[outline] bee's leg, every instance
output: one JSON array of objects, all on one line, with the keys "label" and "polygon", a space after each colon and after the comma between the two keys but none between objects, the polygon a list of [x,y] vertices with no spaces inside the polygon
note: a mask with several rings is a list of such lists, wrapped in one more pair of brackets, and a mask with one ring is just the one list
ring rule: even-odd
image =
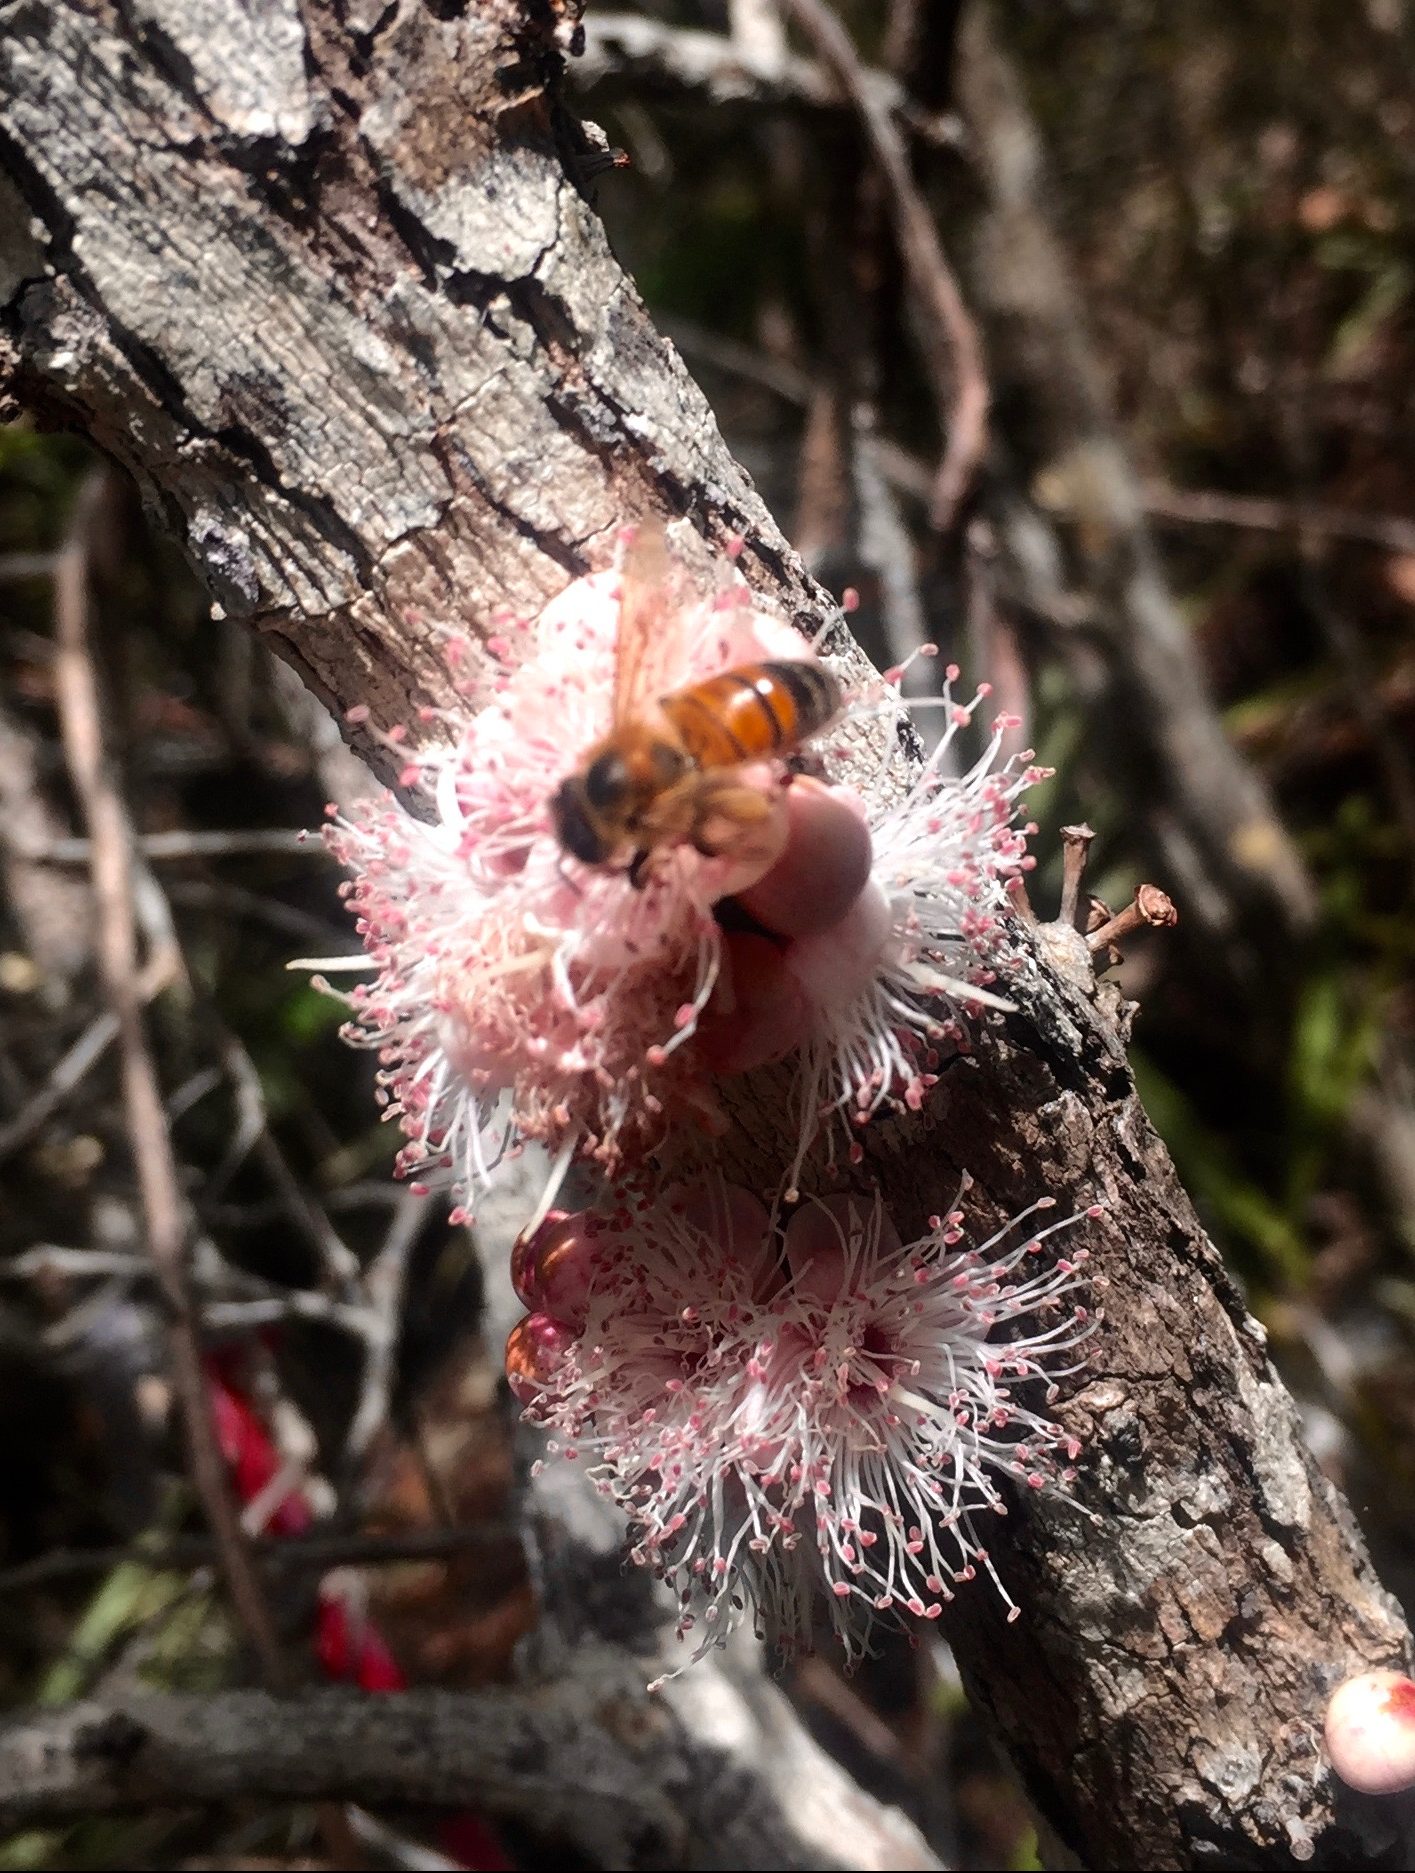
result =
[{"label": "bee's leg", "polygon": [[691,842],[703,856],[716,857],[740,851],[744,844],[751,845],[751,831],[772,816],[773,802],[758,789],[726,781],[701,795],[690,836]]},{"label": "bee's leg", "polygon": [[652,855],[649,847],[640,847],[634,853],[627,870],[628,881],[635,890],[645,889],[645,870]]}]

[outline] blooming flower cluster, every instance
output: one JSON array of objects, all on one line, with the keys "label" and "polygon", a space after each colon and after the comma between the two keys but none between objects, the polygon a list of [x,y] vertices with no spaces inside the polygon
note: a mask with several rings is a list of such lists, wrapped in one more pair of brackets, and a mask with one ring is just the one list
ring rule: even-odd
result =
[{"label": "blooming flower cluster", "polygon": [[[477,711],[449,712],[440,724],[445,736],[409,756],[401,780],[432,800],[434,816],[420,820],[387,794],[328,824],[325,840],[354,876],[345,888],[376,977],[351,991],[348,1038],[377,1050],[387,1106],[406,1136],[399,1169],[417,1176],[440,1175],[465,1191],[485,1183],[500,1149],[525,1137],[584,1154],[612,1171],[656,1140],[670,1120],[718,1121],[712,1081],[688,1044],[721,972],[721,940],[712,904],[754,876],[733,861],[708,858],[685,846],[667,851],[643,880],[567,860],[551,827],[547,802],[577,754],[609,729],[621,592],[618,574],[576,580],[525,630],[492,641],[508,662],[491,703]],[[665,690],[726,666],[802,649],[795,634],[751,609],[746,586],[737,580],[710,601],[675,602],[665,609],[655,668]],[[453,682],[467,646],[453,639],[448,648]]]},{"label": "blooming flower cluster", "polygon": [[[943,1047],[962,1043],[962,1016],[998,999],[987,986],[1006,965],[1005,885],[1027,865],[1015,801],[1037,773],[1021,758],[999,766],[1002,719],[977,763],[960,776],[948,771],[953,741],[988,692],[958,704],[946,686],[947,732],[907,796],[871,821],[855,796],[789,776],[780,762],[742,771],[770,800],[770,826],[747,853],[708,858],[685,843],[660,850],[643,876],[572,860],[556,838],[549,801],[577,758],[611,728],[625,575],[611,572],[577,579],[531,623],[491,640],[506,661],[490,703],[433,719],[442,736],[407,757],[401,782],[431,803],[432,817],[416,818],[389,793],[329,822],[325,840],[353,875],[346,889],[374,976],[351,991],[348,1038],[378,1051],[383,1100],[405,1135],[399,1170],[469,1192],[487,1181],[501,1152],[527,1138],[547,1144],[561,1169],[577,1153],[612,1173],[643,1158],[674,1124],[716,1130],[720,1076],[799,1053],[794,1182],[825,1116],[862,1123],[888,1101],[921,1104]],[[809,655],[797,635],[755,609],[736,574],[709,600],[669,589],[654,621],[657,694],[760,658]],[[732,898],[748,927],[727,929],[717,907]],[[453,687],[468,646],[452,639],[447,647]],[[886,686],[884,707],[903,707]]]},{"label": "blooming flower cluster", "polygon": [[[446,642],[453,707],[424,717],[428,737],[400,774],[422,817],[387,795],[330,821],[325,839],[353,875],[346,887],[373,975],[347,995],[350,1039],[377,1051],[382,1099],[404,1133],[400,1170],[469,1194],[527,1139],[552,1153],[552,1176],[512,1260],[526,1314],[507,1342],[507,1376],[555,1454],[578,1461],[634,1524],[634,1559],[670,1580],[702,1652],[750,1608],[758,1626],[789,1646],[805,1637],[819,1591],[851,1652],[880,1618],[937,1617],[959,1583],[991,1568],[982,1521],[1006,1510],[1003,1482],[1066,1490],[1078,1445],[1047,1414],[1055,1386],[1094,1324],[1078,1297],[1086,1251],[1057,1257],[1045,1245],[1076,1216],[1026,1234],[1048,1197],[973,1247],[956,1208],[906,1245],[876,1199],[798,1197],[811,1147],[823,1136],[832,1167],[843,1127],[853,1162],[864,1156],[855,1131],[886,1107],[921,1107],[947,1054],[968,1047],[971,1020],[1002,999],[1020,951],[1007,916],[1009,884],[1029,866],[1017,802],[1040,771],[1001,752],[1011,721],[999,717],[972,765],[959,763],[959,742],[989,692],[958,701],[953,667],[943,682],[944,733],[916,781],[884,809],[771,758],[731,767],[739,812],[727,840],[656,839],[628,867],[588,821],[571,837],[564,801],[590,812],[589,778],[611,733],[661,734],[656,700],[749,663],[811,655],[796,635],[757,611],[735,569],[704,599],[669,562],[653,587],[620,570],[577,579],[530,624],[509,624],[487,647],[501,663],[490,689],[462,640]],[[722,1182],[658,1191],[669,1135],[722,1129],[721,1079],[784,1060],[793,1070],[794,1139],[781,1184],[790,1220]],[[574,1157],[596,1163],[616,1192],[599,1211],[548,1211]],[[896,672],[845,712],[902,721]]]},{"label": "blooming flower cluster", "polygon": [[1094,1322],[1077,1295],[1087,1252],[1053,1256],[1044,1245],[1078,1216],[1026,1233],[1033,1217],[1055,1205],[1045,1198],[981,1243],[967,1244],[962,1210],[932,1218],[922,1239],[902,1244],[879,1204],[843,1197],[804,1204],[782,1229],[749,1193],[717,1184],[595,1215],[555,1215],[521,1250],[514,1273],[529,1313],[511,1334],[507,1369],[530,1417],[554,1433],[550,1454],[585,1462],[596,1487],[626,1511],[636,1527],[635,1559],[665,1575],[679,1592],[683,1632],[703,1621],[705,1648],[750,1604],[761,1628],[787,1645],[804,1634],[812,1581],[822,1585],[847,1650],[862,1645],[877,1618],[937,1617],[959,1583],[991,1569],[981,1518],[1006,1511],[1001,1478],[1032,1489],[1067,1488],[1080,1445],[1045,1410]]}]

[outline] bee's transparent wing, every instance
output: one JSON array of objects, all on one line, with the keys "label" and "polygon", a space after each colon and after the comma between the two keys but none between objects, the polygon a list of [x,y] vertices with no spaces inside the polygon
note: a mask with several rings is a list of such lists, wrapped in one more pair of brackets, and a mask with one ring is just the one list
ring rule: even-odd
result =
[{"label": "bee's transparent wing", "polygon": [[663,527],[659,521],[641,522],[625,556],[615,651],[612,721],[616,727],[640,716],[670,688],[671,631],[668,547]]}]

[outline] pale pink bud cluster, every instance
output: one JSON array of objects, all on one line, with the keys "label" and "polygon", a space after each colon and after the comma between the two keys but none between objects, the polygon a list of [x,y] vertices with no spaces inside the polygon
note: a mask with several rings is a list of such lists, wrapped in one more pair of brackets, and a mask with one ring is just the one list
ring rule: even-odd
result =
[{"label": "pale pink bud cluster", "polygon": [[[500,1151],[528,1137],[595,1159],[610,1170],[647,1148],[670,1121],[715,1124],[718,1106],[705,1067],[688,1046],[719,975],[722,943],[712,904],[746,880],[732,864],[680,847],[662,854],[638,889],[623,872],[578,866],[563,855],[550,822],[548,800],[577,757],[610,728],[621,574],[604,572],[576,580],[528,627],[509,626],[490,645],[507,663],[490,704],[428,720],[446,738],[409,755],[401,780],[428,817],[414,816],[390,794],[331,821],[325,839],[354,876],[346,889],[375,977],[350,993],[347,1037],[378,1052],[384,1101],[406,1136],[399,1169],[469,1189],[486,1181]],[[654,659],[665,690],[764,655],[803,654],[795,633],[752,611],[746,586],[736,576],[714,599],[669,604]],[[448,642],[449,682],[455,687],[470,646]]]},{"label": "pale pink bud cluster", "polygon": [[805,1204],[782,1229],[748,1193],[717,1185],[656,1203],[640,1197],[603,1216],[557,1216],[522,1253],[516,1273],[529,1313],[508,1344],[508,1370],[530,1418],[553,1432],[552,1455],[585,1462],[594,1484],[634,1521],[634,1558],[665,1576],[680,1594],[682,1631],[704,1622],[706,1647],[749,1605],[763,1631],[787,1644],[805,1635],[811,1585],[822,1583],[847,1650],[860,1649],[878,1618],[936,1617],[961,1582],[992,1570],[982,1520],[1007,1511],[1004,1481],[1027,1489],[1067,1488],[1080,1445],[1046,1411],[1094,1322],[1076,1296],[1087,1252],[1057,1257],[1044,1245],[1077,1216],[1022,1234],[1046,1198],[975,1247],[965,1243],[962,1211],[931,1219],[925,1236],[903,1245],[879,1205],[843,1197]]}]

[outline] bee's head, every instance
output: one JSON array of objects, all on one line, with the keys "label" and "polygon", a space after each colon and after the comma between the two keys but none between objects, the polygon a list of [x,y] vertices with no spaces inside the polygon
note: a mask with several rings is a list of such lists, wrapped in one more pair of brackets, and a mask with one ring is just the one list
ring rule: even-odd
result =
[{"label": "bee's head", "polygon": [[586,864],[603,864],[609,856],[609,849],[594,823],[589,809],[584,782],[579,776],[565,779],[550,800],[550,808],[557,835],[564,849],[572,856]]}]

